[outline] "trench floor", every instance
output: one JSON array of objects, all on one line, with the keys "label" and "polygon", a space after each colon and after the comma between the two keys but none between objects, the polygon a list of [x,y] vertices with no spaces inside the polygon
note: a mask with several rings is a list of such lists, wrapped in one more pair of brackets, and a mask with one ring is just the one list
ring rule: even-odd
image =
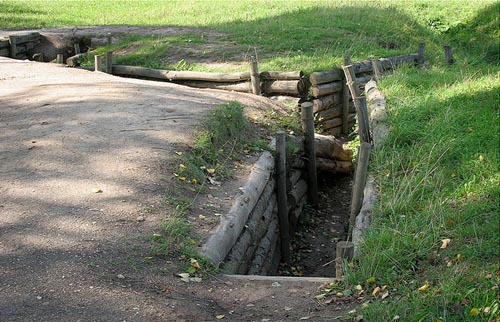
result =
[{"label": "trench floor", "polygon": [[319,205],[317,209],[307,207],[302,215],[296,232],[292,240],[292,260],[290,265],[284,265],[280,266],[279,275],[294,276],[335,277],[335,263],[336,245],[337,241],[345,240],[347,236],[348,221],[353,177],[351,174],[334,174],[325,172],[318,174],[319,198]]}]

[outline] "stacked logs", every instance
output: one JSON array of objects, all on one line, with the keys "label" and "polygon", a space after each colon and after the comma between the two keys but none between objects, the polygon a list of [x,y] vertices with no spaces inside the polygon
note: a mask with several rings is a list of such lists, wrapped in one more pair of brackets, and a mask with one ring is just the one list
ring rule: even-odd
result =
[{"label": "stacked logs", "polygon": [[33,56],[33,50],[40,42],[40,34],[37,32],[31,32],[29,33],[11,35],[7,37],[0,38],[0,56],[9,57],[16,59],[27,59]]},{"label": "stacked logs", "polygon": [[[322,129],[325,133],[336,136],[346,132],[346,130],[354,125],[356,112],[350,93],[345,90],[345,77],[342,69],[335,69],[327,71],[315,72],[310,75],[310,80],[311,86],[310,93],[313,98],[312,101],[317,126]],[[366,83],[373,78],[375,74],[386,72],[404,64],[414,65],[418,65],[418,54],[410,54],[375,60],[369,60],[352,63],[356,77],[356,81],[362,89]],[[344,115],[347,115],[347,121],[344,121]],[[343,128],[344,122],[348,126]],[[345,109],[349,113],[343,113]],[[347,109],[345,106],[347,102]]]},{"label": "stacked logs", "polygon": [[[147,68],[135,66],[113,65],[112,73],[116,75],[143,78],[164,80],[187,86],[198,88],[207,88],[225,90],[248,93],[252,93],[252,89],[251,76],[250,72],[228,73],[199,72],[191,71],[173,71],[158,69]],[[272,71],[260,73],[260,88],[262,93],[266,95],[287,95],[301,97],[307,92],[307,87],[304,81],[303,72],[299,71],[284,72]]]}]

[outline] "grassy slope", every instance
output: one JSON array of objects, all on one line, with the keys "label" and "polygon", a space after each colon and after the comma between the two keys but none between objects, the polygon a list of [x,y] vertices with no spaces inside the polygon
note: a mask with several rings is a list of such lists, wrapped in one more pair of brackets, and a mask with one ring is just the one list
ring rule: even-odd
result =
[{"label": "grassy slope", "polygon": [[[367,302],[360,311],[368,321],[391,320],[398,316],[401,321],[450,321],[491,320],[500,314],[498,301],[499,267],[499,196],[500,174],[498,160],[499,136],[498,23],[499,3],[495,1],[468,2],[462,1],[420,1],[322,2],[318,1],[286,2],[257,1],[205,2],[184,1],[163,3],[86,1],[15,2],[3,1],[0,5],[0,27],[7,28],[96,24],[121,24],[173,25],[211,28],[229,33],[228,39],[244,48],[257,48],[263,69],[301,69],[306,71],[321,70],[339,63],[348,50],[355,60],[405,53],[416,48],[417,42],[426,41],[426,53],[432,65],[428,71],[404,69],[384,79],[381,85],[388,98],[392,132],[385,146],[374,154],[371,166],[380,184],[382,199],[374,216],[375,222],[367,236],[359,263],[350,273],[350,282],[364,285],[365,280],[374,277],[378,286],[388,285],[389,297],[384,300],[367,295]],[[445,42],[453,44],[457,64],[452,67],[442,65],[442,46]],[[442,239],[452,239],[447,249],[439,249]],[[153,59],[169,52],[165,50],[157,51]],[[430,285],[426,291],[417,290],[424,285]],[[371,292],[376,285],[367,285],[367,291]],[[196,41],[202,46],[205,42],[201,38]]]}]

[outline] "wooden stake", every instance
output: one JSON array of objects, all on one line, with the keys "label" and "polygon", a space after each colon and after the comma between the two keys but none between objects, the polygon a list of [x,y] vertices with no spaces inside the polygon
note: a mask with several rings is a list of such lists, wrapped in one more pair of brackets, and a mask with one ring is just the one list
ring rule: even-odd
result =
[{"label": "wooden stake", "polygon": [[102,55],[95,55],[94,58],[95,63],[94,66],[96,72],[101,72],[102,70]]},{"label": "wooden stake", "polygon": [[452,47],[450,46],[444,46],[446,60],[447,64],[452,65],[454,62],[454,60],[452,52]]},{"label": "wooden stake", "polygon": [[371,148],[371,144],[366,142],[362,142],[359,149],[358,158],[355,174],[355,179],[353,188],[352,193],[352,197],[350,213],[349,222],[349,232],[348,236],[350,236],[354,227],[357,214],[358,214],[361,208],[364,195],[364,188],[365,188],[367,172]]},{"label": "wooden stake", "polygon": [[106,37],[106,42],[108,46],[112,44],[112,40],[111,33],[108,33]]},{"label": "wooden stake", "polygon": [[[348,119],[349,115],[350,95],[349,88],[347,85],[345,74],[343,74],[343,82],[342,80],[343,88],[342,94],[343,98],[342,105],[342,133],[344,134],[348,134],[349,130],[349,123]],[[349,55],[344,56],[344,66],[347,66],[351,64],[351,59]]]},{"label": "wooden stake", "polygon": [[345,260],[351,261],[353,258],[354,249],[354,245],[352,242],[346,241],[338,241],[336,245],[336,257]]},{"label": "wooden stake", "polygon": [[361,142],[367,142],[371,143],[371,136],[369,126],[369,119],[367,107],[366,97],[362,96],[357,98],[356,101],[359,102],[359,110],[358,108],[356,112],[357,112],[359,127],[359,133]]},{"label": "wooden stake", "polygon": [[308,200],[310,205],[317,208],[318,202],[318,186],[317,179],[316,160],[314,132],[314,127],[313,104],[309,102],[305,102],[301,104],[301,111],[302,127],[305,135],[304,146],[307,163],[307,170],[308,178],[307,176],[308,186]]},{"label": "wooden stake", "polygon": [[371,61],[374,74],[374,78],[377,82],[382,76],[381,67],[380,61],[376,59],[372,59]]},{"label": "wooden stake", "polygon": [[358,119],[359,129],[359,134],[361,142],[371,142],[368,126],[368,113],[366,110],[366,99],[363,107],[362,100],[360,100],[361,94],[356,78],[353,66],[349,65],[347,66],[343,66],[342,68],[344,72],[349,89],[352,97],[353,97],[357,115]]},{"label": "wooden stake", "polygon": [[75,43],[74,45],[75,55],[77,55],[81,53],[81,51],[79,43]]},{"label": "wooden stake", "polygon": [[63,64],[64,62],[63,54],[57,54],[56,61],[57,64]]},{"label": "wooden stake", "polygon": [[111,74],[112,74],[112,69],[113,57],[113,53],[112,51],[108,51],[107,53],[106,51],[106,73]]},{"label": "wooden stake", "polygon": [[425,59],[424,53],[425,43],[421,42],[423,43],[419,43],[419,46],[417,59],[417,63],[421,68],[424,65]]},{"label": "wooden stake", "polygon": [[286,134],[283,130],[276,133],[276,148],[278,156],[276,161],[277,177],[277,197],[278,207],[279,229],[281,244],[281,254],[282,262],[287,263],[290,261],[290,247],[289,230],[288,211],[286,185]]},{"label": "wooden stake", "polygon": [[9,36],[10,52],[10,57],[15,59],[17,55],[17,41],[15,36]]},{"label": "wooden stake", "polygon": [[260,86],[260,80],[258,68],[258,64],[256,59],[255,56],[250,56],[250,70],[251,76],[252,90],[253,94],[258,95],[262,94],[261,93]]}]

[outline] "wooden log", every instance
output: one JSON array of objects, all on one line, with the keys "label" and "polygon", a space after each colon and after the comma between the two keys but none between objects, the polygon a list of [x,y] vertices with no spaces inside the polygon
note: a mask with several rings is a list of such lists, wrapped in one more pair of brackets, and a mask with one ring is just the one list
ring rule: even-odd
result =
[{"label": "wooden log", "polygon": [[351,173],[354,171],[354,167],[352,161],[342,161],[323,158],[317,158],[317,167],[318,171],[327,171],[335,173]]},{"label": "wooden log", "polygon": [[4,38],[0,38],[0,49],[7,48],[11,47],[10,46],[9,38],[7,37],[2,37]]},{"label": "wooden log", "polygon": [[315,140],[314,139],[314,123],[313,108],[312,103],[308,102],[304,102],[301,106],[301,118],[302,126],[304,133],[304,146],[306,161],[307,169],[308,187],[309,185],[308,194],[308,198],[309,202],[313,207],[317,207],[318,203],[318,188],[316,168]]},{"label": "wooden log", "polygon": [[274,167],[274,159],[272,155],[269,151],[265,151],[255,164],[249,177],[245,185],[241,190],[241,194],[236,198],[235,202],[228,213],[222,220],[208,240],[202,247],[201,254],[213,262],[216,267],[220,265],[231,249],[234,245],[246,223],[249,215],[255,206],[260,196],[271,176],[271,171]]},{"label": "wooden log", "polygon": [[277,160],[276,164],[277,176],[277,194],[278,208],[279,230],[281,241],[281,247],[282,261],[287,264],[290,260],[290,244],[289,233],[288,210],[287,200],[286,181],[286,134],[283,130],[276,133],[276,142]]},{"label": "wooden log", "polygon": [[373,73],[374,71],[373,80],[374,78],[377,82],[382,76],[382,72],[381,68],[382,68],[380,61],[375,59],[372,59],[371,61],[372,65]]},{"label": "wooden log", "polygon": [[18,39],[14,36],[9,36],[9,40],[10,48],[9,47],[10,53],[10,57],[15,59],[17,55],[17,44],[16,39]]},{"label": "wooden log", "polygon": [[362,142],[359,149],[358,157],[355,175],[354,185],[352,191],[352,197],[350,213],[349,222],[349,231],[348,236],[350,236],[352,232],[355,223],[355,219],[361,208],[363,198],[369,160],[371,148],[371,144],[366,142]]},{"label": "wooden log", "polygon": [[276,217],[274,217],[269,226],[265,236],[261,240],[250,265],[250,268],[247,274],[252,275],[259,274],[264,261],[268,259],[267,256],[271,247],[277,241],[278,237],[278,221]]},{"label": "wooden log", "polygon": [[[342,133],[347,134],[349,130],[348,122],[347,120],[349,112],[349,105],[351,97],[348,85],[347,84],[346,78],[344,74],[342,76],[342,115],[343,124],[342,122]],[[351,64],[351,59],[349,55],[344,56],[344,66],[347,66]]]},{"label": "wooden log", "polygon": [[384,96],[378,88],[376,82],[372,81],[365,86],[365,94],[367,98],[368,104],[370,126],[372,130],[372,136],[374,147],[377,147],[383,143],[389,132],[389,127],[384,121],[387,117],[386,105],[386,101]]},{"label": "wooden log", "polygon": [[40,34],[37,32],[33,32],[29,33],[16,35],[10,35],[9,38],[11,45],[13,40],[17,45],[32,42],[39,42],[40,38]]},{"label": "wooden log", "polygon": [[263,276],[270,275],[276,275],[276,271],[277,272],[279,267],[281,254],[280,253],[280,241],[278,238],[271,246],[271,247],[266,257],[267,259],[268,260],[264,261],[259,274]]},{"label": "wooden log", "polygon": [[8,48],[3,48],[1,49],[0,50],[0,56],[9,57],[10,55],[10,49]]},{"label": "wooden log", "polygon": [[302,199],[298,201],[297,205],[292,209],[290,209],[289,213],[290,231],[290,235],[293,236],[298,227],[298,223],[305,204],[306,203],[306,199],[305,194]]},{"label": "wooden log", "polygon": [[250,72],[230,73],[226,74],[222,73],[201,72],[189,71],[165,71],[168,79],[171,81],[180,81],[184,80],[195,81],[200,81],[223,82],[238,82],[243,81],[250,80]]},{"label": "wooden log", "polygon": [[373,70],[371,60],[367,60],[360,62],[356,62],[352,63],[353,69],[356,76],[359,74],[368,73],[373,73]]},{"label": "wooden log", "polygon": [[406,54],[408,55],[393,56],[395,57],[386,58],[382,58],[380,59],[383,69],[386,70],[393,69],[399,66],[404,65],[416,65],[418,58],[418,54]]},{"label": "wooden log", "polygon": [[168,73],[168,71],[164,70],[150,68],[146,68],[137,66],[113,65],[112,73],[116,75],[129,76],[133,76],[151,78],[169,80]]},{"label": "wooden log", "polygon": [[75,67],[80,65],[86,55],[86,53],[81,53],[72,56],[66,59],[66,65],[70,67]]},{"label": "wooden log", "polygon": [[[94,57],[94,61],[95,65],[94,66],[94,70],[97,72],[102,72],[102,55],[95,55]],[[116,68],[119,66],[114,66],[112,67]],[[113,69],[113,73],[115,70],[116,69]]]},{"label": "wooden log", "polygon": [[267,71],[265,72],[261,72],[260,75],[261,80],[299,80],[303,78],[304,74],[302,71],[291,71],[287,72],[277,71]]},{"label": "wooden log", "polygon": [[337,117],[341,115],[342,115],[343,110],[342,112],[343,107],[339,105],[336,106],[322,111],[321,111],[317,113],[316,114],[317,119],[322,120],[326,120]]},{"label": "wooden log", "polygon": [[341,141],[332,136],[323,135],[319,134],[315,134],[316,156],[329,159],[347,161],[352,161],[353,155],[353,151],[342,143]]},{"label": "wooden log", "polygon": [[56,59],[56,63],[59,64],[63,64],[64,62],[64,58],[63,54],[57,54]]},{"label": "wooden log", "polygon": [[258,65],[256,57],[252,56],[250,56],[250,73],[252,89],[252,93],[255,95],[260,95],[261,93],[261,89],[260,78],[258,69]]},{"label": "wooden log", "polygon": [[452,47],[448,45],[444,46],[444,47],[446,63],[450,65],[451,65],[455,62],[454,61],[452,50]]},{"label": "wooden log", "polygon": [[310,81],[312,85],[317,85],[327,83],[335,82],[337,81],[341,81],[343,78],[342,70],[338,69],[334,70],[332,70],[319,72],[315,72],[311,73],[310,77]]},{"label": "wooden log", "polygon": [[306,194],[307,194],[308,188],[307,182],[304,179],[300,179],[294,187],[288,194],[287,196],[288,204],[289,211],[294,208],[298,205],[300,200],[303,199]]},{"label": "wooden log", "polygon": [[244,228],[237,241],[226,257],[223,269],[226,273],[230,273],[232,274],[237,273],[245,267],[248,268],[248,264],[246,260],[247,251],[251,244],[258,240],[256,236],[261,225],[267,227],[264,223],[266,220],[266,216],[270,217],[271,213],[267,214],[265,213],[270,204],[275,204],[275,200],[270,200],[274,198],[273,194],[275,186],[275,180],[270,180],[267,184],[255,207],[252,211]]},{"label": "wooden log", "polygon": [[106,66],[106,73],[111,74],[112,74],[113,68],[113,52],[111,51],[107,51],[106,54],[105,58],[106,62],[105,64]]},{"label": "wooden log", "polygon": [[373,77],[371,74],[367,74],[365,75],[361,75],[358,77],[356,77],[356,80],[359,86],[365,86],[363,85],[370,81]]},{"label": "wooden log", "polygon": [[313,111],[316,113],[327,109],[342,103],[342,95],[338,93],[334,93],[334,94],[323,96],[312,100],[313,104]]},{"label": "wooden log", "polygon": [[346,241],[338,241],[336,245],[336,258],[342,258],[343,260],[352,261],[354,252],[354,245],[352,242]]},{"label": "wooden log", "polygon": [[175,83],[186,86],[197,88],[206,88],[223,90],[239,92],[248,93],[252,93],[252,85],[250,82],[232,83],[205,82],[201,81],[176,81]]},{"label": "wooden log", "polygon": [[328,133],[329,135],[338,136],[342,134],[342,126],[338,126],[340,127],[329,128],[331,129],[325,130],[325,133]]},{"label": "wooden log", "polygon": [[305,93],[305,88],[303,80],[274,80],[272,81],[263,81],[263,89],[266,94],[281,94],[302,95]]},{"label": "wooden log", "polygon": [[[269,226],[273,218],[277,214],[273,211],[276,209],[277,200],[276,199],[276,195],[273,193],[267,203],[267,206],[264,211],[260,213],[260,219],[257,219],[258,224],[251,242],[246,249],[245,254],[240,262],[240,266],[238,268],[238,274],[245,274],[248,272],[249,266],[254,256],[255,251],[259,245],[259,243],[266,234]],[[257,213],[255,211],[255,216]],[[274,180],[271,181],[274,182]]]},{"label": "wooden log", "polygon": [[295,169],[292,168],[289,172],[289,174],[286,179],[287,189],[286,188],[287,193],[289,193],[297,183],[300,179],[302,175],[302,171]]},{"label": "wooden log", "polygon": [[328,129],[340,126],[342,126],[343,122],[342,118],[332,118],[334,119],[329,119],[321,122],[321,128],[324,130],[328,130]]},{"label": "wooden log", "polygon": [[342,82],[331,82],[333,83],[320,84],[312,86],[311,89],[312,95],[315,97],[319,97],[335,93],[341,92],[342,90]]}]

